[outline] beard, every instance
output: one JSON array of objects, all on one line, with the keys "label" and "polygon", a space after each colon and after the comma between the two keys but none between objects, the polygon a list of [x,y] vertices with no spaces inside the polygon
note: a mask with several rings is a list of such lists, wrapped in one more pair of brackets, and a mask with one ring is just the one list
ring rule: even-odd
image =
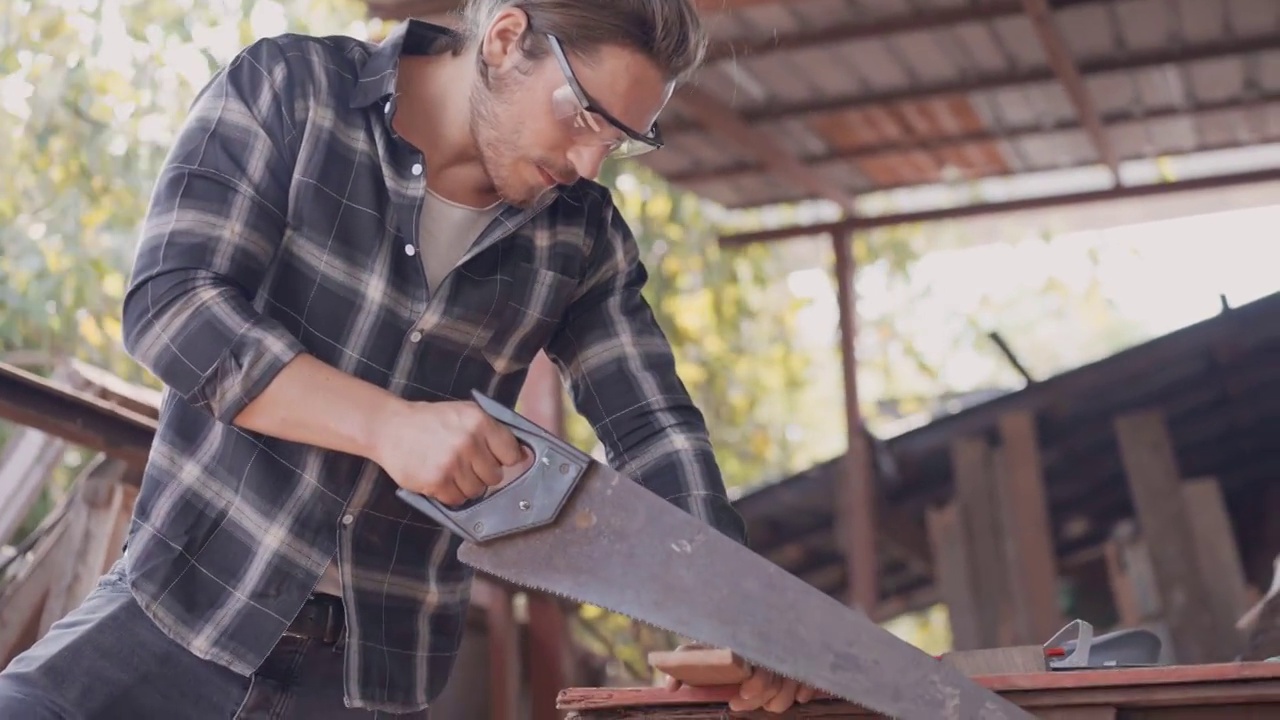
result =
[{"label": "beard", "polygon": [[478,149],[481,164],[495,191],[503,201],[521,209],[532,207],[548,189],[529,180],[521,167],[528,162],[522,149],[522,123],[512,110],[513,104],[507,101],[514,91],[514,83],[508,78],[494,78],[488,88],[478,80],[471,89],[469,129]]}]

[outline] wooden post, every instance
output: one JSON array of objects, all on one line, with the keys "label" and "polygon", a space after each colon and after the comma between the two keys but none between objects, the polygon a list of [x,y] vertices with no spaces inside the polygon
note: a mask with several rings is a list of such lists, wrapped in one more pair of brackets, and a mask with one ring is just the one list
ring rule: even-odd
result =
[{"label": "wooden post", "polygon": [[834,255],[847,426],[847,449],[843,460],[845,480],[838,484],[836,522],[838,536],[845,556],[849,603],[873,615],[879,600],[879,571],[876,538],[875,510],[877,506],[873,467],[860,413],[858,394],[856,348],[857,319],[855,281],[856,268],[852,253],[852,236],[836,232],[832,237]]},{"label": "wooden post", "polygon": [[[1236,542],[1230,515],[1217,479],[1212,477],[1187,480],[1182,483],[1183,500],[1190,519],[1190,530],[1195,540],[1202,581],[1209,592],[1211,605],[1205,610],[1215,617],[1219,628],[1233,627],[1238,618],[1249,609],[1244,569]],[[1237,635],[1236,639],[1242,641],[1244,636]]]},{"label": "wooden post", "polygon": [[933,551],[934,580],[940,599],[947,607],[952,637],[952,649],[957,650],[978,649],[981,645],[978,605],[980,601],[973,580],[972,561],[956,502],[938,508],[929,508],[926,512],[926,524]]},{"label": "wooden post", "polygon": [[1213,607],[1212,594],[1206,584],[1191,518],[1185,504],[1175,452],[1162,414],[1155,411],[1141,411],[1118,417],[1114,423],[1121,456],[1137,517],[1162,599],[1164,618],[1171,636],[1177,661],[1184,664],[1222,662],[1230,660],[1237,652],[1236,632],[1230,623],[1224,627],[1209,610]]},{"label": "wooden post", "polygon": [[1003,539],[1005,535],[1001,521],[1001,500],[997,493],[992,450],[983,437],[960,437],[951,444],[951,454],[955,497],[967,553],[977,614],[976,621],[978,633],[977,646],[956,649],[990,648],[1012,643],[1011,620],[1008,573]]},{"label": "wooden post", "polygon": [[998,476],[1009,569],[1011,598],[1014,606],[1015,644],[1044,643],[1064,625],[1057,598],[1058,568],[1034,417],[1029,411],[1015,411],[1004,415],[998,420],[1002,444]]},{"label": "wooden post", "polygon": [[490,720],[517,720],[523,715],[519,712],[520,704],[520,665],[519,640],[513,605],[513,593],[506,587],[484,578],[476,578],[474,592],[476,604],[484,607],[490,669],[489,690],[490,696],[489,700]]},{"label": "wooden post", "polygon": [[[532,720],[551,720],[562,716],[556,708],[556,699],[560,691],[569,685],[572,671],[570,661],[568,624],[558,598],[530,591],[527,595],[528,605],[528,643],[526,659]],[[531,366],[519,401],[522,413],[533,422],[558,436],[564,433],[563,391],[558,370],[545,354],[539,353]]]}]

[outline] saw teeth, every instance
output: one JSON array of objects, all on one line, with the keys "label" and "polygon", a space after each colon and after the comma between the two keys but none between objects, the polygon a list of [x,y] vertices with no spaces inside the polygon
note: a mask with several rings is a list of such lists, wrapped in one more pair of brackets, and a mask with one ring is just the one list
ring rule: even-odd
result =
[{"label": "saw teeth", "polygon": [[[710,641],[678,631],[650,621],[641,619],[613,608],[524,581],[520,581],[500,573],[476,567],[478,570],[520,587],[565,599],[576,603],[594,605],[635,621],[678,636],[686,636],[695,641],[711,645]],[[748,656],[738,653],[742,658],[755,667],[764,667],[775,674],[792,680],[799,684],[811,686],[856,705],[858,704],[856,700],[841,695],[836,691],[813,684],[782,671],[770,668]],[[899,718],[878,713],[883,717],[893,720],[902,720]]]}]

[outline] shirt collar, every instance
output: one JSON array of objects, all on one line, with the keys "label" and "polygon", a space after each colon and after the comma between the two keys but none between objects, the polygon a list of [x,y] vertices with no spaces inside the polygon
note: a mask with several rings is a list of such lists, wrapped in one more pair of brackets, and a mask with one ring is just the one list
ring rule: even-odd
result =
[{"label": "shirt collar", "polygon": [[352,107],[364,107],[395,94],[397,71],[400,57],[404,55],[428,55],[446,52],[459,37],[456,31],[443,26],[414,19],[410,19],[397,24],[381,42],[377,44],[360,68],[354,91],[350,103]]}]

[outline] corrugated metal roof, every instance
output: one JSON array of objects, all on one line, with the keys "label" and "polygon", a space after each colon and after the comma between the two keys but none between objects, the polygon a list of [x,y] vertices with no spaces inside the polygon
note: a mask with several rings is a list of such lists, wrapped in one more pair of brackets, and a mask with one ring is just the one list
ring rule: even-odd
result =
[{"label": "corrugated metal roof", "polygon": [[[1065,562],[1104,543],[1116,522],[1132,516],[1131,498],[1110,420],[1122,413],[1155,409],[1165,415],[1183,478],[1217,477],[1232,509],[1234,527],[1241,533],[1252,533],[1267,519],[1257,516],[1261,497],[1280,471],[1280,446],[1274,442],[1280,419],[1280,295],[1275,294],[1028,387],[970,407],[884,441],[883,448],[893,458],[896,474],[877,478],[883,505],[878,511],[883,598],[887,600],[918,592],[932,583],[924,517],[926,508],[949,500],[953,492],[950,444],[961,437],[994,435],[1001,415],[1016,410],[1035,414],[1053,536],[1058,555]],[[838,458],[740,497],[734,502],[747,521],[754,549],[833,595],[844,592],[844,561],[832,526],[836,484],[843,478]],[[1268,567],[1277,547],[1242,547],[1247,566]],[[926,603],[934,599],[927,593],[918,594]]]},{"label": "corrugated metal roof", "polygon": [[[753,46],[774,36],[780,44],[803,42],[806,33],[825,33],[826,41],[799,48],[731,55],[713,61],[698,79],[698,86],[738,111],[751,125],[809,163],[822,177],[850,195],[939,182],[1096,165],[1103,161],[1019,2],[935,2],[798,0],[717,15],[710,23],[716,38]],[[1280,4],[1271,0],[1078,0],[1057,3],[1053,20],[1079,70],[1119,160],[1125,161],[1278,141],[1273,102],[1280,100]],[[679,183],[732,208],[811,196],[779,177],[741,148],[718,143],[712,156],[683,152],[674,160],[653,155],[647,162]],[[713,135],[690,119],[672,118],[666,131],[681,148]],[[950,11],[955,22],[931,26],[930,13]],[[886,32],[868,33],[877,23],[886,24]]]},{"label": "corrugated metal roof", "polygon": [[[731,208],[819,198],[787,172],[769,164],[761,147],[778,144],[842,199],[888,189],[1106,165],[1106,156],[1091,136],[1059,68],[1055,67],[1023,0],[700,0],[713,41],[709,62],[696,78],[692,92],[704,93],[735,112],[754,134],[756,142],[733,141],[709,120],[700,120],[678,92],[663,121],[669,147],[642,160],[675,183]],[[1078,75],[1119,162],[1280,141],[1280,3],[1275,0],[1047,0],[1053,27]],[[456,0],[370,0],[383,16],[434,13],[459,5]]]}]

